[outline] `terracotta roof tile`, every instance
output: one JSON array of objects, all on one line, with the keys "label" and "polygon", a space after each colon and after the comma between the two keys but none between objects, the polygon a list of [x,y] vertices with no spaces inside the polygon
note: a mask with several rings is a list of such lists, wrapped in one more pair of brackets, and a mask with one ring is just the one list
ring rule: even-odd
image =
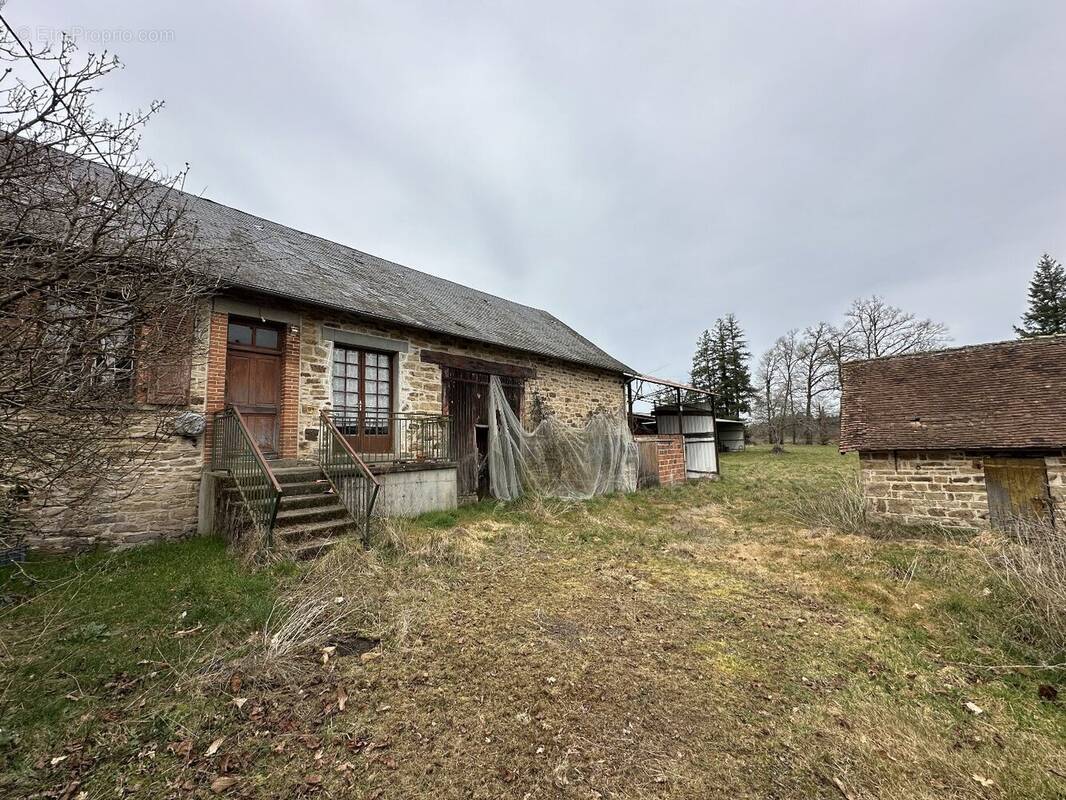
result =
[{"label": "terracotta roof tile", "polygon": [[855,362],[844,364],[840,448],[849,451],[945,449],[1054,449],[1066,447],[1066,336],[1052,336],[965,347],[935,352]]}]

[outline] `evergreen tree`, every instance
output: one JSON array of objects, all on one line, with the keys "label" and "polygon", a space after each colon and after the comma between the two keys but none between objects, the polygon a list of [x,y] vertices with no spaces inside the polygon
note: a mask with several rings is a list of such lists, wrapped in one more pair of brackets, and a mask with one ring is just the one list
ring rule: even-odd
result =
[{"label": "evergreen tree", "polygon": [[714,357],[710,332],[705,329],[697,341],[696,351],[693,357],[690,382],[693,386],[710,391],[714,391],[716,378]]},{"label": "evergreen tree", "polygon": [[748,363],[750,356],[744,334],[735,316],[731,313],[716,323],[717,337],[721,343],[720,369],[721,381],[718,388],[720,397],[722,413],[733,418],[749,413],[751,408],[750,402],[755,391]]},{"label": "evergreen tree", "polygon": [[1015,326],[1016,333],[1023,338],[1053,334],[1066,334],[1066,269],[1049,255],[1045,253],[1038,264],[1029,287],[1029,309],[1023,316],[1021,327]]}]

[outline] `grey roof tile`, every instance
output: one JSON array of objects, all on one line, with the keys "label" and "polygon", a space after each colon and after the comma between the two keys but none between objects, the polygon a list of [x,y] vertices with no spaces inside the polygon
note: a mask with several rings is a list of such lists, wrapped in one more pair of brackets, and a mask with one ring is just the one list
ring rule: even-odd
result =
[{"label": "grey roof tile", "polygon": [[633,371],[547,312],[504,299],[254,216],[198,196],[184,195],[190,221],[196,225],[202,243],[212,250],[224,270],[224,283],[234,287],[256,290],[404,325],[618,372]]}]

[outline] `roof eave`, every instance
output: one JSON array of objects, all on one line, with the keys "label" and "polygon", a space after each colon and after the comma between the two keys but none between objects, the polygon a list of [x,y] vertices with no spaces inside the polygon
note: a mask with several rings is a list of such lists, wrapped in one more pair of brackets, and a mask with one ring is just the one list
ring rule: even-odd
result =
[{"label": "roof eave", "polygon": [[356,317],[464,340],[547,359],[623,375],[633,372],[630,367],[608,355],[618,365],[613,367],[604,364],[594,363],[577,359],[569,359],[556,355],[505,344],[476,336],[459,334],[431,326],[418,324],[368,312],[356,310],[343,306],[267,288],[255,284],[230,281],[220,286],[221,290],[243,290],[255,292],[286,300],[294,301],[310,306],[332,310]]}]

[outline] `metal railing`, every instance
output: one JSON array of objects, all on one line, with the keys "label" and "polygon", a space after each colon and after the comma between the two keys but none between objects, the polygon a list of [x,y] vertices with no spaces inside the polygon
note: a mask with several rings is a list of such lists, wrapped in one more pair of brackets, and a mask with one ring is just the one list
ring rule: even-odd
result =
[{"label": "metal railing", "polygon": [[281,487],[260,449],[251,435],[239,411],[231,405],[213,415],[212,469],[228,471],[238,490],[244,506],[253,524],[263,536],[268,547],[273,547],[273,531],[282,491]]},{"label": "metal railing", "polygon": [[336,410],[329,412],[329,417],[338,431],[366,463],[432,463],[451,462],[455,460],[451,417],[444,415],[365,410],[359,412]]},{"label": "metal railing", "polygon": [[326,411],[321,411],[319,422],[319,465],[329,481],[334,491],[353,519],[361,527],[363,540],[367,540],[369,532],[369,523],[380,488],[379,482],[334,423]]}]

